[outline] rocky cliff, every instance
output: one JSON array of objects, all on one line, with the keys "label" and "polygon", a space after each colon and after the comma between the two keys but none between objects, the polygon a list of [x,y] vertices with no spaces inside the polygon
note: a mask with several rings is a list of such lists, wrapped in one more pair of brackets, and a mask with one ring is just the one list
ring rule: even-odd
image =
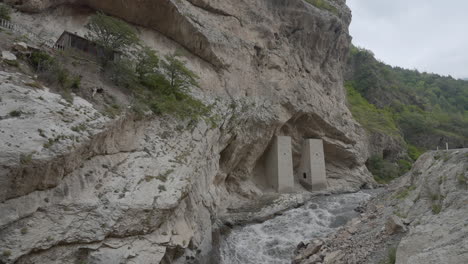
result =
[{"label": "rocky cliff", "polygon": [[361,215],[335,234],[322,241],[315,241],[301,247],[298,252],[295,263],[393,263],[401,264],[446,263],[465,263],[468,258],[468,222],[466,217],[468,213],[467,186],[468,172],[468,149],[463,149],[447,151],[434,151],[426,153],[419,158],[409,173],[393,183],[388,190],[372,200],[365,207],[357,208]]},{"label": "rocky cliff", "polygon": [[[325,10],[301,0],[223,1],[194,0],[186,1],[164,0],[120,1],[64,0],[8,1],[20,10],[13,19],[26,24],[39,35],[58,37],[63,30],[82,32],[87,18],[97,10],[119,17],[138,26],[141,38],[162,55],[183,48],[188,66],[200,76],[201,88],[192,92],[205,101],[213,104],[222,121],[214,128],[203,122],[193,125],[167,117],[147,117],[137,120],[131,115],[123,115],[114,120],[97,113],[96,106],[77,96],[71,104],[45,88],[37,88],[27,73],[18,73],[10,67],[2,67],[0,90],[1,141],[0,234],[1,262],[8,263],[149,263],[183,263],[187,260],[208,257],[212,242],[211,233],[220,214],[244,201],[256,199],[269,191],[254,179],[265,177],[261,163],[264,153],[275,135],[287,135],[293,138],[294,165],[298,165],[302,139],[308,137],[324,139],[329,189],[335,192],[356,190],[365,185],[372,185],[373,181],[365,166],[369,150],[366,133],[352,118],[346,106],[342,75],[350,42],[348,31],[351,15],[344,2],[340,0],[329,1],[334,11]],[[21,111],[21,115],[11,115],[12,111]],[[113,91],[102,84],[107,93]]]}]

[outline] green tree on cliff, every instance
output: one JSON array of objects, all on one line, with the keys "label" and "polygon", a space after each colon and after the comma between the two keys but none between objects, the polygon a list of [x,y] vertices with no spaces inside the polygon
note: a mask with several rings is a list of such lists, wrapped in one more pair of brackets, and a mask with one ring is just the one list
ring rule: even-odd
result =
[{"label": "green tree on cliff", "polygon": [[2,19],[10,21],[11,19],[11,9],[8,5],[1,3],[0,4],[0,19]]},{"label": "green tree on cliff", "polygon": [[193,72],[186,67],[184,62],[183,62],[178,59],[179,54],[175,53],[173,55],[169,55],[165,56],[165,61],[162,61],[162,68],[164,72],[167,76],[170,84],[170,88],[175,92],[186,92],[189,87],[197,87],[199,86],[197,82],[198,76]]},{"label": "green tree on cliff", "polygon": [[101,13],[97,13],[91,17],[87,25],[85,27],[90,31],[85,35],[88,39],[93,41],[105,48],[109,52],[116,51],[124,53],[128,52],[128,50],[134,47],[140,42],[136,30],[132,26],[121,20]]}]

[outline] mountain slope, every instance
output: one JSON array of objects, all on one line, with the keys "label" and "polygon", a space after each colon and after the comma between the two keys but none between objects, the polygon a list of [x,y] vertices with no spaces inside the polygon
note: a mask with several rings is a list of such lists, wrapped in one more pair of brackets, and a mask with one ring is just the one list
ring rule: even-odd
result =
[{"label": "mountain slope", "polygon": [[392,67],[376,60],[372,53],[368,50],[352,47],[347,65],[346,80],[348,88],[356,91],[372,104],[383,111],[381,115],[383,120],[387,120],[390,116],[399,129],[407,142],[420,148],[427,149],[444,148],[447,141],[451,147],[468,147],[468,82],[436,74],[422,73],[415,70],[408,70],[397,67]]}]

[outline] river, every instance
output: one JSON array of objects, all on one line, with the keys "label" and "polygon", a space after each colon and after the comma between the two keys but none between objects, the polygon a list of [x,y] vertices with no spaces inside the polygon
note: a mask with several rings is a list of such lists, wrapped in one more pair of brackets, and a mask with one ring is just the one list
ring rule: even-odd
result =
[{"label": "river", "polygon": [[297,245],[302,241],[306,242],[313,239],[325,237],[350,220],[358,215],[354,210],[359,204],[368,200],[371,198],[371,194],[364,192],[356,193],[317,197],[298,208],[292,209],[285,212],[281,215],[273,218],[262,223],[234,227],[230,233],[224,237],[220,245],[220,263],[225,264],[287,264],[291,263],[294,251]]}]

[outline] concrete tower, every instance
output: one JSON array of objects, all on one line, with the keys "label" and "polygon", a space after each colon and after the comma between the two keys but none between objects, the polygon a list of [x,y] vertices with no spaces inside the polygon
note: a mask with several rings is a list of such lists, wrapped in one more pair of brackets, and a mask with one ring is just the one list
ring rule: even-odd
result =
[{"label": "concrete tower", "polygon": [[320,139],[305,139],[304,145],[303,145],[301,161],[298,173],[300,183],[305,187],[311,191],[318,191],[327,189],[325,162],[323,145],[323,141]]},{"label": "concrete tower", "polygon": [[292,156],[292,149],[291,138],[286,136],[277,136],[274,140],[268,151],[265,166],[265,171],[267,178],[268,184],[274,189],[279,192],[289,192],[293,191],[294,187],[293,165]]}]

